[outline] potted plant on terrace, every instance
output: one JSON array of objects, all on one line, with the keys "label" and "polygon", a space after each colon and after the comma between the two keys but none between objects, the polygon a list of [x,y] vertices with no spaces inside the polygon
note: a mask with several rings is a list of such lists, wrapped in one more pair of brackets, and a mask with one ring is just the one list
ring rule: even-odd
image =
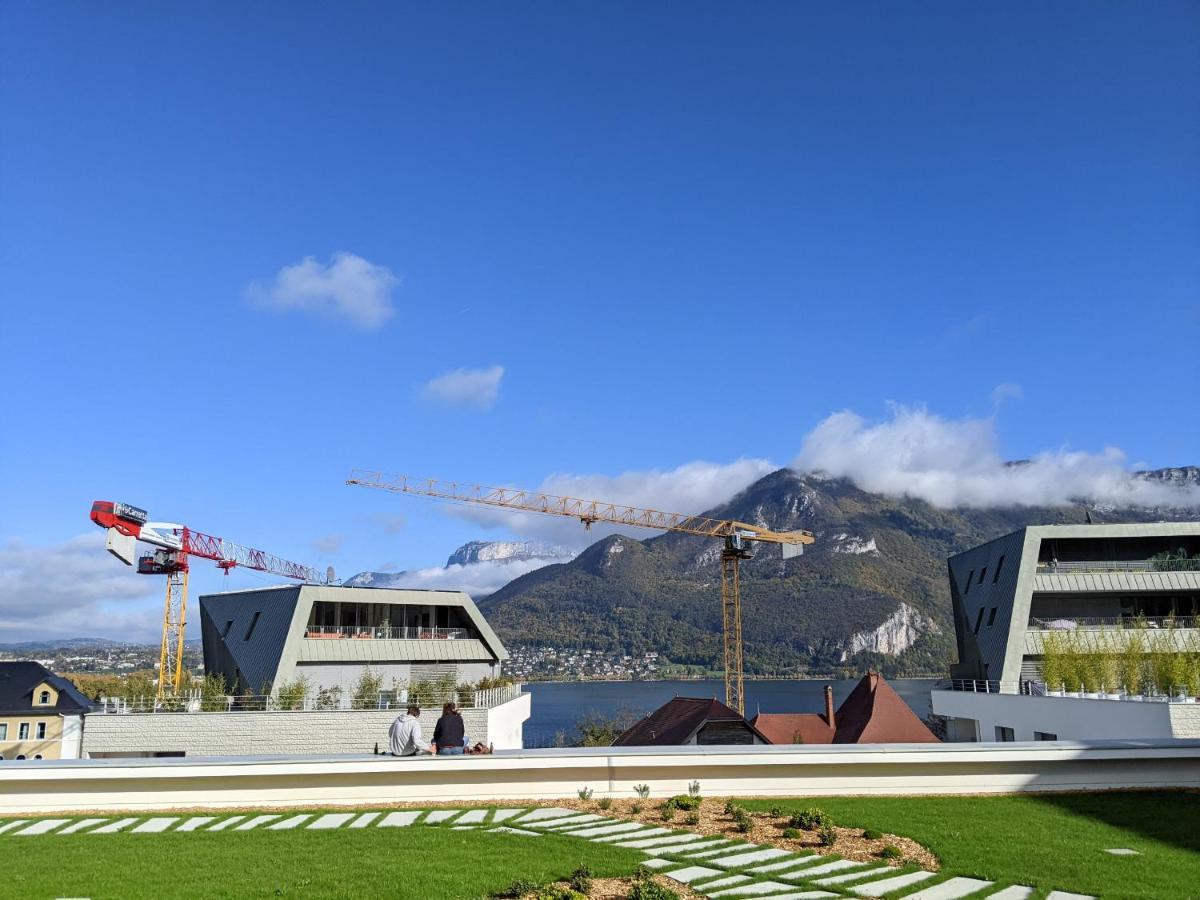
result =
[{"label": "potted plant on terrace", "polygon": [[1120,655],[1120,672],[1126,695],[1127,700],[1139,702],[1143,700],[1142,692],[1145,645],[1141,629],[1135,629],[1126,635],[1126,639]]},{"label": "potted plant on terrace", "polygon": [[1064,696],[1063,683],[1063,664],[1062,641],[1061,636],[1054,632],[1046,632],[1043,637],[1043,643],[1042,678],[1046,685],[1046,692],[1048,696],[1060,697]]}]

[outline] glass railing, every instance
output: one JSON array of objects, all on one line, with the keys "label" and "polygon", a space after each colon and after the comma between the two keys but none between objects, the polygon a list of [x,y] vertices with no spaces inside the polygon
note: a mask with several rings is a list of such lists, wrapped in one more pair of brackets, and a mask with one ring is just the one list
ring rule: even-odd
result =
[{"label": "glass railing", "polygon": [[1073,574],[1134,572],[1143,573],[1166,572],[1200,572],[1200,557],[1179,559],[1112,560],[1106,561],[1060,561],[1038,562],[1036,569],[1037,574]]},{"label": "glass railing", "polygon": [[1157,630],[1176,628],[1200,628],[1200,616],[1137,617],[1121,616],[1113,617],[1043,616],[1030,618],[1028,625],[1029,630],[1050,631],[1084,629],[1108,630],[1113,629],[1131,629],[1144,628]]},{"label": "glass railing", "polygon": [[405,627],[379,626],[324,626],[308,625],[305,631],[305,639],[367,639],[390,640],[465,640],[474,637],[467,629],[457,628]]}]

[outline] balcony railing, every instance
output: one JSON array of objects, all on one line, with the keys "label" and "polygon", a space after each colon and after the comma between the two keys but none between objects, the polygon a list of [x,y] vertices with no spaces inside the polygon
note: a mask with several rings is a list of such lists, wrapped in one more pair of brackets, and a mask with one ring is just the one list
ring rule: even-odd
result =
[{"label": "balcony railing", "polygon": [[301,697],[281,697],[274,695],[205,695],[195,692],[178,697],[160,698],[152,696],[128,698],[102,698],[92,714],[174,713],[300,712],[304,711],[393,710],[402,712],[410,701],[429,709],[438,709],[447,702],[455,702],[461,709],[486,709],[502,705],[521,696],[522,685],[515,683],[492,688],[480,689],[462,687],[448,690],[414,688],[382,691],[368,697],[355,697],[336,689],[324,690]]},{"label": "balcony railing", "polygon": [[1042,693],[1037,689],[1041,687],[1039,682],[1025,681],[1011,681],[968,679],[949,679],[936,683],[933,689],[996,694],[1002,693],[1009,694],[1023,694],[1028,695]]},{"label": "balcony railing", "polygon": [[367,639],[390,640],[466,640],[472,637],[468,629],[458,628],[401,627],[377,626],[324,626],[308,625],[305,631],[305,639]]},{"label": "balcony railing", "polygon": [[1028,624],[1029,630],[1044,631],[1083,630],[1129,630],[1143,628],[1160,630],[1165,629],[1191,629],[1200,628],[1200,616],[1146,617],[1121,616],[1117,617],[1093,617],[1061,616],[1059,617],[1031,617]]},{"label": "balcony railing", "polygon": [[1036,569],[1036,574],[1084,574],[1088,573],[1159,572],[1200,572],[1200,557],[1195,558],[1104,561],[1062,561],[1038,562]]}]

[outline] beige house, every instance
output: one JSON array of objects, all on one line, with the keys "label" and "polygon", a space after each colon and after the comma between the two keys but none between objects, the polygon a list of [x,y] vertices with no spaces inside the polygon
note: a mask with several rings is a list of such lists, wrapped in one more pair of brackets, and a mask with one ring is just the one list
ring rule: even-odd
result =
[{"label": "beige house", "polygon": [[38,663],[30,661],[0,662],[0,761],[11,761],[49,759],[73,759],[79,757],[83,727],[83,717],[91,708],[91,702],[67,680],[56,675]]}]

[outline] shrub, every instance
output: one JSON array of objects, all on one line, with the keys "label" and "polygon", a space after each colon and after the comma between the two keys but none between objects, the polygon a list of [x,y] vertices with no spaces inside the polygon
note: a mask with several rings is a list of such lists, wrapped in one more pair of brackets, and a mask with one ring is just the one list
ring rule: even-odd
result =
[{"label": "shrub", "polygon": [[789,826],[809,830],[815,830],[831,824],[831,820],[827,813],[818,808],[810,808],[791,814],[789,820]]},{"label": "shrub", "polygon": [[307,677],[302,674],[290,680],[283,683],[277,688],[275,697],[278,708],[282,710],[293,710],[303,708],[304,701],[311,689],[311,685]]},{"label": "shrub", "polygon": [[799,829],[791,827],[783,828],[782,835],[783,837],[789,839],[799,839],[803,837],[803,832]]},{"label": "shrub", "polygon": [[664,887],[652,880],[652,876],[648,869],[643,868],[638,871],[635,883],[629,895],[629,900],[679,900],[679,895],[674,891]]},{"label": "shrub", "polygon": [[884,859],[898,859],[902,857],[902,851],[897,847],[893,845],[887,845],[879,852],[879,856]]},{"label": "shrub", "polygon": [[872,829],[863,830],[862,836],[864,839],[873,840],[877,840],[882,838],[882,834],[880,831]]},{"label": "shrub", "polygon": [[352,689],[352,708],[357,709],[373,709],[379,707],[379,695],[383,688],[383,676],[374,672],[369,666],[365,666]]},{"label": "shrub", "polygon": [[542,887],[540,883],[531,880],[523,879],[518,879],[511,883],[508,888],[498,893],[492,895],[493,897],[504,898],[518,898],[531,893],[539,891]]},{"label": "shrub", "polygon": [[580,865],[572,874],[569,880],[569,884],[571,889],[585,895],[590,892],[592,884],[592,874],[589,868],[585,865]]},{"label": "shrub", "polygon": [[689,783],[687,790],[689,796],[698,800],[701,798],[700,784],[697,780]]},{"label": "shrub", "polygon": [[643,809],[643,804],[636,802],[631,805],[630,810],[632,815],[637,815],[641,813]]},{"label": "shrub", "polygon": [[538,900],[587,900],[586,894],[580,892],[568,887],[564,887],[553,885],[540,891],[537,895]]},{"label": "shrub", "polygon": [[608,797],[603,797],[597,801],[597,807],[603,810],[608,810],[612,805],[612,798]]},{"label": "shrub", "polygon": [[819,828],[817,833],[821,845],[827,847],[831,847],[835,845],[838,836],[835,828],[830,824],[825,824]]},{"label": "shrub", "polygon": [[660,817],[664,821],[670,821],[674,818],[675,812],[675,807],[668,801],[660,805],[659,810]]},{"label": "shrub", "polygon": [[585,787],[577,790],[577,793],[580,800],[585,802],[591,800],[594,791],[589,787]]},{"label": "shrub", "polygon": [[700,824],[701,818],[698,811],[691,811],[685,818],[685,823],[692,826],[696,826]]},{"label": "shrub", "polygon": [[645,800],[649,798],[651,787],[647,784],[639,784],[633,786],[633,789],[640,799]]},{"label": "shrub", "polygon": [[698,809],[702,801],[698,795],[676,795],[665,802],[676,809],[687,811]]},{"label": "shrub", "polygon": [[778,806],[774,806],[768,810],[769,814],[774,817],[782,817],[786,815],[784,808]]},{"label": "shrub", "polygon": [[725,804],[723,810],[726,815],[731,817],[735,815],[737,810],[740,808],[733,799],[728,799]]}]

